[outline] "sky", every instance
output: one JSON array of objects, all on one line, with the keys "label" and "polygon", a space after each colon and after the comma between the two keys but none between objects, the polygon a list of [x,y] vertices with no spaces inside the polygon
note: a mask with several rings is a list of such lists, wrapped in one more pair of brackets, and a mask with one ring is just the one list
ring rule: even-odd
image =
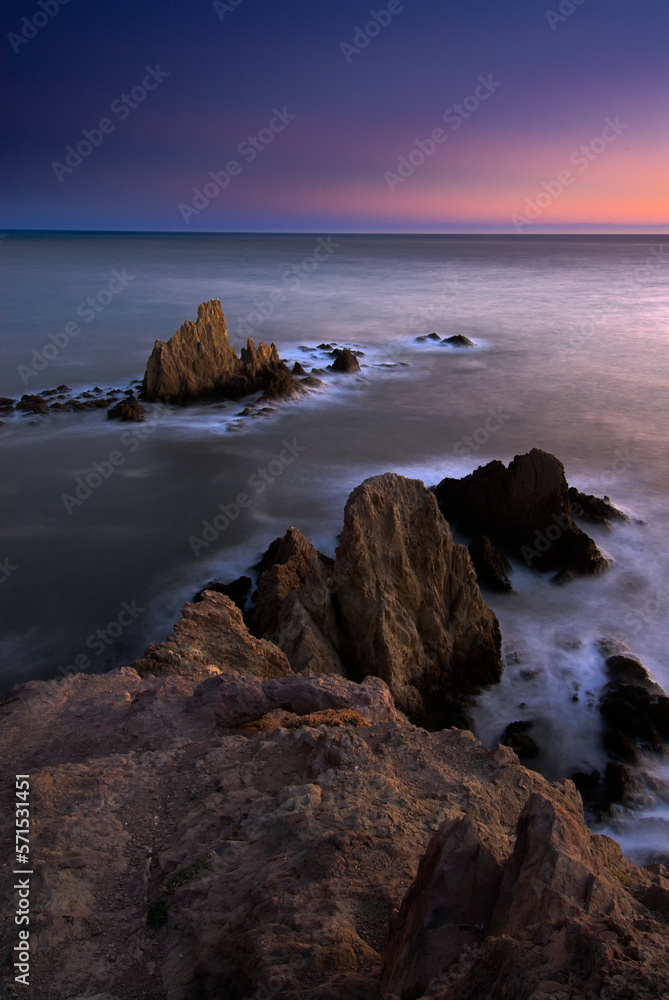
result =
[{"label": "sky", "polygon": [[4,0],[2,7],[2,72],[0,226],[5,229],[33,229],[267,232],[424,232],[669,231],[669,6],[665,0],[435,0],[215,0],[67,0]]}]

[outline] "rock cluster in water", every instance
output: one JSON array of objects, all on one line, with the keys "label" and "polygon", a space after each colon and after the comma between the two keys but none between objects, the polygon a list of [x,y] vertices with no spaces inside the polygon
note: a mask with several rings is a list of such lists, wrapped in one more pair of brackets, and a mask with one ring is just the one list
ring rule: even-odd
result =
[{"label": "rock cluster in water", "polygon": [[556,457],[538,449],[532,449],[528,454],[516,456],[507,468],[501,461],[493,461],[462,479],[445,478],[433,489],[445,518],[470,537],[482,535],[495,545],[522,559],[529,567],[542,571],[557,571],[557,580],[564,581],[578,574],[600,574],[610,566],[592,539],[575,523],[574,516],[580,509],[573,505],[563,465]]}]

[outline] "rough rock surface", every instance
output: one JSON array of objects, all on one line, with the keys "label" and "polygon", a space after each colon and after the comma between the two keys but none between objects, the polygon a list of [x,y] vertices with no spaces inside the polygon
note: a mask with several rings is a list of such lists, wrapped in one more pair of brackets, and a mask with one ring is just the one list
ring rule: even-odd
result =
[{"label": "rough rock surface", "polygon": [[145,420],[146,409],[138,401],[134,394],[130,394],[118,402],[115,406],[108,410],[107,415],[109,419],[119,419],[123,422],[141,422]]},{"label": "rough rock surface", "polygon": [[[31,879],[32,947],[30,996],[40,1000],[104,997],[131,1000],[379,1000],[382,954],[386,978],[400,965],[392,952],[416,942],[406,974],[445,969],[456,978],[440,1000],[588,998],[583,982],[620,1000],[661,998],[667,978],[669,872],[658,865],[650,872],[628,864],[614,843],[587,833],[570,783],[553,785],[523,768],[508,747],[490,752],[464,730],[426,733],[394,715],[385,684],[372,678],[360,686],[336,676],[260,680],[266,658],[245,677],[227,670],[202,682],[190,674],[190,653],[185,653],[186,677],[176,672],[141,677],[133,668],[24,685],[0,711],[0,756],[3,772],[0,848],[11,859],[14,840],[14,776],[30,773],[34,875]],[[224,692],[236,683],[257,684],[269,703],[291,705],[290,728],[232,729],[248,715],[248,700],[239,700],[240,718]],[[1,945],[7,958],[16,942],[14,878],[3,879]],[[346,726],[346,707],[322,715],[306,709],[332,702],[359,706]],[[248,649],[251,641],[238,615],[230,619],[237,645]],[[4,964],[2,996],[14,996],[11,968]],[[401,902],[414,881],[418,908]],[[383,945],[392,914],[391,947]]]},{"label": "rough rock surface", "polygon": [[[489,752],[466,730],[424,731],[397,715],[385,682],[372,676],[359,685],[336,675],[292,676],[282,651],[249,635],[238,609],[223,595],[205,593],[202,602],[187,607],[171,638],[132,668],[22,685],[0,709],[1,796],[0,849],[11,860],[15,835],[14,774],[31,775],[31,996],[38,1000],[244,1000],[378,1000],[385,989],[431,978],[440,1000],[584,998],[605,986],[616,1000],[661,998],[667,979],[669,872],[658,865],[647,871],[628,864],[615,843],[587,833],[572,783],[554,784],[523,768],[509,747]],[[22,996],[14,987],[11,957],[16,941],[14,876],[2,880],[2,996]]]},{"label": "rough rock surface", "polygon": [[400,709],[412,718],[433,724],[443,723],[453,713],[462,711],[463,699],[480,686],[498,681],[502,673],[501,636],[497,619],[483,601],[466,547],[454,544],[449,527],[439,513],[434,495],[420,482],[389,473],[367,480],[353,491],[348,500],[334,568],[334,591],[341,639],[340,646],[351,676],[374,674],[386,680]]},{"label": "rough rock surface", "polygon": [[641,901],[635,870],[622,857],[618,845],[607,838],[592,834],[583,826],[580,799],[569,781],[557,792],[533,791],[519,816],[513,851],[479,819],[477,810],[458,820],[448,820],[433,838],[420,865],[416,879],[390,929],[383,979],[384,989],[415,1000],[431,986],[430,993],[441,1000],[478,1000],[483,997],[537,1000],[600,997],[605,989],[608,997],[665,997],[669,962],[662,945],[667,925]]},{"label": "rough rock surface", "polygon": [[613,520],[628,521],[630,517],[610,503],[608,496],[602,499],[590,494],[586,494],[579,491],[574,487],[569,487],[569,496],[572,507],[573,516],[601,524],[609,524]]},{"label": "rough rock surface", "polygon": [[459,334],[461,335],[455,335],[445,338],[440,342],[443,344],[448,344],[457,347],[465,347],[469,348],[476,347],[476,343],[466,336]]},{"label": "rough rock surface", "polygon": [[138,674],[174,674],[200,679],[216,674],[226,667],[264,679],[288,676],[293,672],[284,654],[271,643],[251,636],[244,625],[240,609],[225,595],[204,590],[199,601],[184,605],[182,619],[175,624],[173,634],[162,643],[149,645],[142,658],[131,664]]},{"label": "rough rock surface", "polygon": [[608,563],[593,540],[576,525],[572,517],[568,486],[563,465],[556,457],[538,449],[534,449],[525,455],[516,456],[507,468],[500,460],[489,463],[461,480],[446,478],[435,489],[440,508],[446,519],[468,535],[485,534],[495,544],[523,558],[530,567],[543,571],[558,570],[562,579],[574,574],[599,574],[608,568]]},{"label": "rough rock surface", "polygon": [[360,365],[354,353],[348,348],[334,350],[335,359],[330,367],[334,372],[354,373],[360,371]]},{"label": "rough rock surface", "polygon": [[271,640],[282,649],[296,672],[345,674],[338,652],[339,640],[335,611],[331,600],[333,564],[331,560],[319,553],[297,528],[291,527],[284,537],[275,541],[261,564],[256,611],[252,620],[252,628],[255,633]]},{"label": "rough rock surface", "polygon": [[209,397],[234,398],[268,386],[271,381],[284,372],[289,373],[280,359],[275,345],[260,343],[257,349],[250,338],[239,359],[229,342],[224,315],[219,300],[213,300],[199,305],[196,324],[188,320],[167,343],[157,340],[147,365],[143,388],[144,397],[148,400],[182,404]]},{"label": "rough rock surface", "polygon": [[480,585],[498,592],[509,592],[513,590],[509,575],[511,571],[511,565],[503,553],[492,545],[489,538],[483,535],[479,535],[467,546]]}]

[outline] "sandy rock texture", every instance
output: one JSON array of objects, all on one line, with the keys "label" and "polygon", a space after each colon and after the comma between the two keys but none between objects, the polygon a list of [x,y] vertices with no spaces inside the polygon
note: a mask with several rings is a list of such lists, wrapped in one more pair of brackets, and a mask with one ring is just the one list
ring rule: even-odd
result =
[{"label": "sandy rock texture", "polygon": [[220,301],[212,300],[199,306],[196,324],[187,320],[168,342],[157,340],[147,364],[142,394],[147,401],[182,404],[209,397],[235,398],[259,389],[270,389],[271,398],[295,392],[294,383],[287,368],[280,360],[276,346],[260,343],[257,348],[250,338],[239,358],[228,339],[226,324]]},{"label": "sandy rock texture", "polygon": [[[553,784],[522,767],[509,747],[488,752],[469,732],[455,729],[427,733],[397,714],[386,682],[374,676],[359,684],[335,674],[292,675],[281,650],[249,635],[238,608],[226,596],[205,592],[164,644],[132,668],[23,685],[0,710],[0,756],[3,762],[2,857],[12,859],[14,774],[30,773],[32,817],[32,950],[30,995],[40,1000],[104,997],[113,1000],[376,1000],[389,992],[401,997],[496,998],[600,997],[659,998],[667,978],[669,872],[635,869],[612,841],[590,834],[583,824],[580,799],[571,783]],[[11,874],[2,881],[3,997],[22,996],[11,975],[12,948],[17,943]]]}]

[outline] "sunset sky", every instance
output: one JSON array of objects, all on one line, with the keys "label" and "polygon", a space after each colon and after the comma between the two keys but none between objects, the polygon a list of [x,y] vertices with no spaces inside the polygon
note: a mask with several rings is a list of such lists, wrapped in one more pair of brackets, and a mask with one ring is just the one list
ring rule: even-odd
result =
[{"label": "sunset sky", "polygon": [[393,0],[376,4],[359,0],[124,0],[94,5],[81,0],[4,0],[3,13],[2,187],[0,224],[3,228],[165,230],[176,231],[539,232],[558,225],[567,230],[632,226],[669,232],[669,60],[669,6],[665,0],[559,0]]}]

